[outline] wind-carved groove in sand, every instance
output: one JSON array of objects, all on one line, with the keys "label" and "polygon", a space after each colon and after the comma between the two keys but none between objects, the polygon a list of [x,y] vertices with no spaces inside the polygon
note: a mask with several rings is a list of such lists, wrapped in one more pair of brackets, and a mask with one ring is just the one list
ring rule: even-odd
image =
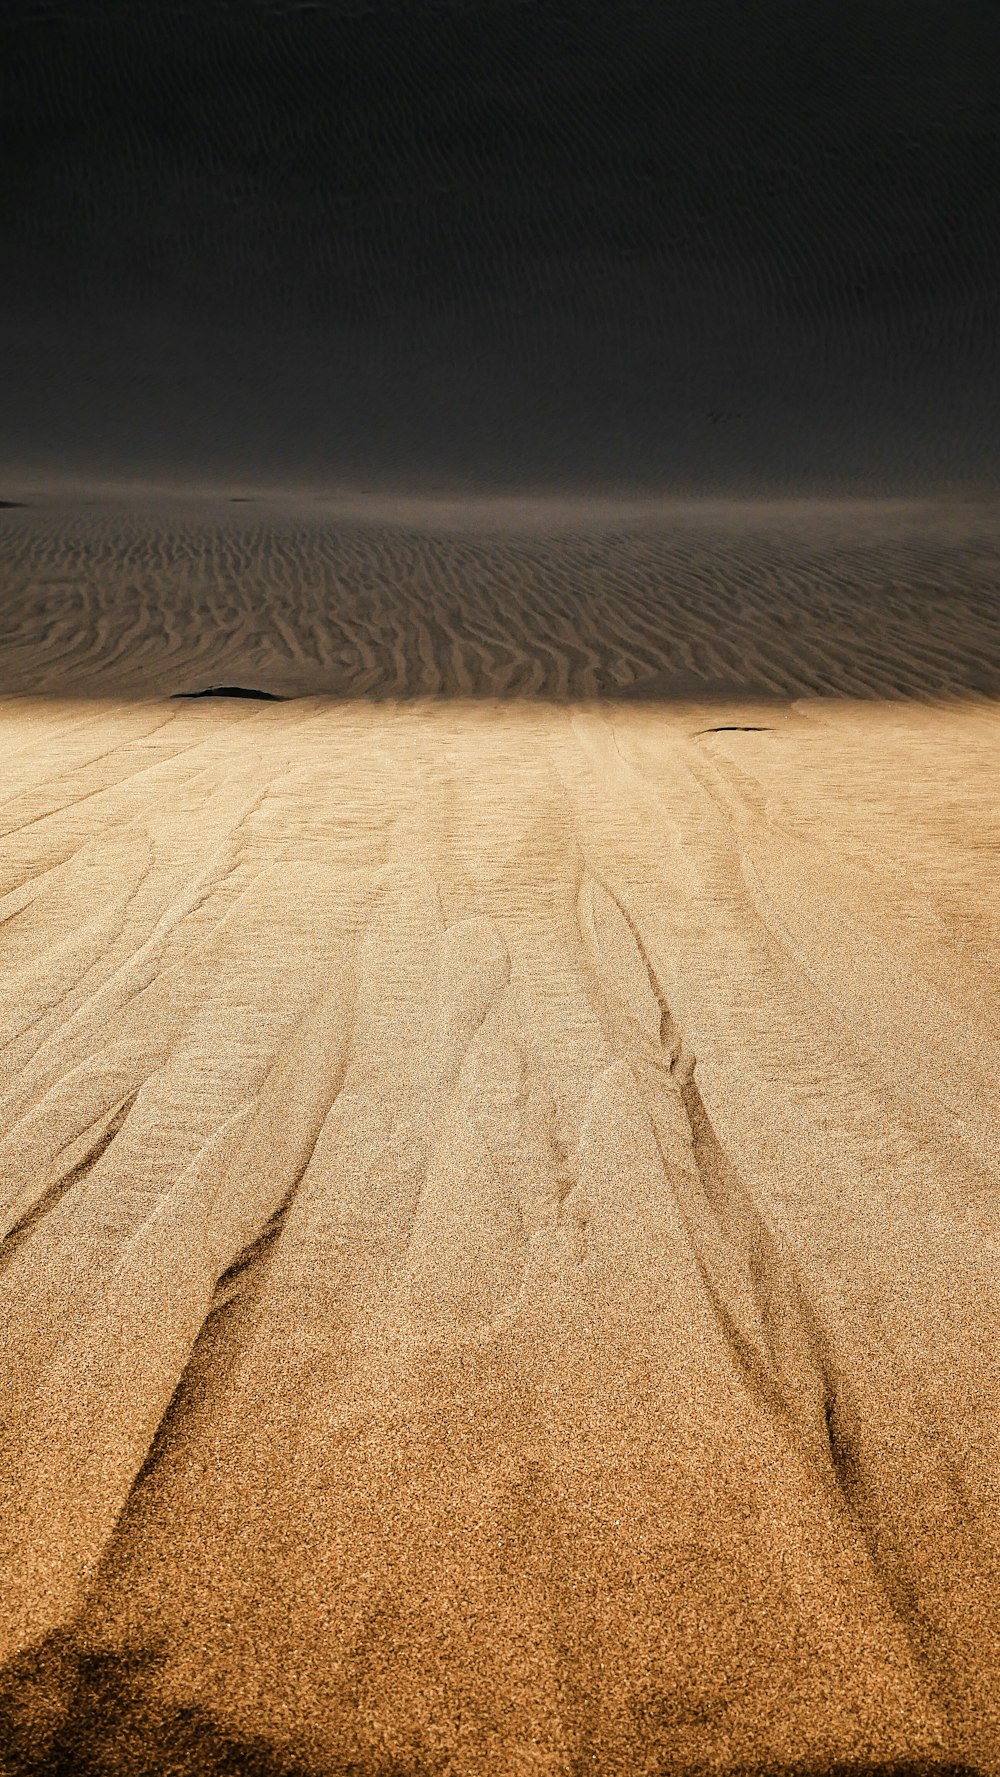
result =
[{"label": "wind-carved groove in sand", "polygon": [[341,1082],[349,1021],[342,994],[333,986],[306,1013],[254,1099],[222,1126],[130,1240],[91,1314],[62,1342],[18,1431],[18,1462],[4,1478],[0,1512],[0,1562],[5,1576],[5,1608],[0,1627],[0,1662],[71,1619],[157,1439],[209,1318],[259,1282]]},{"label": "wind-carved groove in sand", "polygon": [[[694,1077],[694,1057],[679,1038],[657,975],[633,922],[605,888],[588,880],[580,892],[580,921],[615,1044],[641,1087],[666,1177],[711,1311],[748,1393],[842,1507],[885,1601],[932,1686],[940,1708],[975,1759],[995,1731],[995,1681],[990,1667],[983,1677],[980,1650],[989,1642],[983,1601],[995,1592],[996,1559],[993,1538],[979,1534],[953,1467],[940,1452],[902,1378],[893,1394],[867,1349],[844,1331],[844,1359],[834,1347],[792,1259],[749,1197],[719,1143]],[[856,1399],[847,1363],[867,1366]],[[912,1439],[907,1462],[893,1472],[905,1439]]]},{"label": "wind-carved groove in sand", "polygon": [[[694,1077],[696,1057],[681,1038],[639,933],[620,903],[592,877],[585,876],[579,898],[580,927],[611,1027],[609,1034],[644,1094],[663,1167],[665,1185],[673,1194],[710,1308],[741,1379],[813,1464],[849,1499],[856,1464],[844,1425],[843,1391],[827,1338],[793,1262],[750,1197],[719,1142]],[[676,1152],[678,1137],[689,1146],[693,1166],[671,1165],[670,1149]]]},{"label": "wind-carved groove in sand", "polygon": [[249,1321],[266,1286],[280,1236],[299,1193],[315,1150],[315,1144],[280,1202],[258,1234],[246,1244],[219,1278],[192,1348],[118,1517],[124,1517],[132,1500],[170,1446],[189,1405],[191,1388],[197,1390],[199,1377],[204,1374],[203,1366],[211,1363],[214,1383],[218,1384],[228,1365],[219,1363],[220,1349],[238,1347],[240,1333]]},{"label": "wind-carved groove in sand", "polygon": [[138,1086],[121,1100],[115,1108],[105,1113],[57,1157],[53,1170],[55,1175],[20,1214],[16,1204],[0,1220],[0,1276],[40,1222],[52,1211],[71,1189],[89,1175],[102,1159],[122,1130],[141,1090]]},{"label": "wind-carved groove in sand", "polygon": [[505,1045],[496,1023],[510,979],[510,955],[499,929],[491,918],[469,918],[450,926],[443,934],[438,975],[435,1039],[429,1079],[426,1159],[420,1189],[407,1233],[406,1261],[424,1307],[464,1321],[488,1322],[523,1270],[524,1234],[520,1210],[490,1141],[489,1093],[497,1087],[497,1066]]}]

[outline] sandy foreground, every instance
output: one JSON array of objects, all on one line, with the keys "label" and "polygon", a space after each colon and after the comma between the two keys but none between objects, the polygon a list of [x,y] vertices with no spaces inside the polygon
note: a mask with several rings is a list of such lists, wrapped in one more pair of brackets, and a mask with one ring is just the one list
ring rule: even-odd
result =
[{"label": "sandy foreground", "polygon": [[[1000,1769],[998,720],[990,694],[1000,662],[996,511],[869,509],[743,511],[591,533],[378,530],[237,507],[213,515],[31,509],[0,512],[0,942],[3,1051],[0,1192],[0,1772],[522,1775]],[[174,696],[214,684],[268,690],[286,701]]]}]

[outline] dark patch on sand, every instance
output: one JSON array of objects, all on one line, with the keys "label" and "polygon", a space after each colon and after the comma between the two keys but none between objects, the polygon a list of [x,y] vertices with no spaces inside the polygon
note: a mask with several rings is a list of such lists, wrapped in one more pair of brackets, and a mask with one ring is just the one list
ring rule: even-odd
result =
[{"label": "dark patch on sand", "polygon": [[286,696],[261,689],[236,686],[215,686],[196,691],[177,692],[172,694],[174,698],[195,698],[218,697],[240,698],[264,701],[287,701]]},{"label": "dark patch on sand", "polygon": [[[3,1777],[154,1777],[161,1773],[176,1777],[347,1777],[433,1777],[451,1764],[443,1754],[419,1751],[402,1760],[359,1749],[346,1762],[316,1763],[270,1743],[263,1735],[242,1738],[196,1703],[180,1704],[161,1694],[163,1647],[132,1647],[116,1652],[86,1647],[67,1630],[50,1635],[0,1670],[0,1772]],[[811,1761],[786,1765],[741,1766],[741,1777],[978,1777],[973,1767],[950,1761],[917,1760],[884,1762],[840,1761],[820,1766]]]}]

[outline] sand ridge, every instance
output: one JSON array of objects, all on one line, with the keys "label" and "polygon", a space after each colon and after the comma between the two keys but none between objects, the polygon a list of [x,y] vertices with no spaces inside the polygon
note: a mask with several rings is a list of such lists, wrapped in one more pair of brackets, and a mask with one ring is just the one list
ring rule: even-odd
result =
[{"label": "sand ridge", "polygon": [[[6,518],[8,689],[0,704],[3,982],[0,1508],[0,1769],[300,1773],[1000,1769],[997,1290],[996,709],[960,680],[988,656],[994,620],[974,539],[933,636],[923,622],[946,551],[927,542],[922,581],[876,593],[887,560],[912,563],[916,543],[873,544],[863,588],[843,578],[850,545],[800,531],[776,541],[717,538],[685,586],[666,576],[686,541],[436,542],[387,532],[337,604],[323,575],[351,543],[323,532],[282,552],[241,519],[211,551],[137,526],[130,561],[101,514],[63,532],[22,513]],[[630,672],[700,674],[703,696],[596,696],[613,652]],[[853,656],[809,686],[822,639],[821,570],[834,623],[853,610]],[[460,563],[466,586],[488,565],[479,629],[453,630],[447,588]],[[368,649],[333,696],[307,689],[349,629]],[[173,697],[200,678],[288,693],[288,701]],[[890,699],[875,670],[927,678],[924,697]],[[286,588],[266,619],[247,591],[273,568]],[[723,673],[768,676],[764,690],[719,688]],[[704,612],[747,622],[747,649]],[[865,631],[877,595],[897,627]],[[611,557],[631,562],[636,581],[604,579]],[[116,651],[114,612],[135,625]]]}]

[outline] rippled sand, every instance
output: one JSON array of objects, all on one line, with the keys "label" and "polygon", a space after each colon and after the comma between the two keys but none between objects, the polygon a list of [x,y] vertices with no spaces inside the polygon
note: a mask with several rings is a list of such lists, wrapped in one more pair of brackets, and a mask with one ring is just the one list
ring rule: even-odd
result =
[{"label": "rippled sand", "polygon": [[[6,510],[2,515],[2,1073],[0,1771],[463,1774],[1000,1768],[997,861],[997,518],[984,509],[690,512],[633,528],[440,532],[238,508],[213,513]],[[218,684],[271,691],[288,701],[173,697]]]},{"label": "rippled sand", "polygon": [[231,500],[225,504],[163,499],[145,506],[43,504],[6,511],[0,524],[2,686],[8,691],[170,693],[230,680],[291,695],[319,693],[348,697],[709,695],[725,690],[877,698],[942,691],[1000,691],[1000,506],[983,503],[761,503],[589,509],[579,502],[446,504],[411,501],[387,524],[373,498],[332,513],[320,501]]}]

